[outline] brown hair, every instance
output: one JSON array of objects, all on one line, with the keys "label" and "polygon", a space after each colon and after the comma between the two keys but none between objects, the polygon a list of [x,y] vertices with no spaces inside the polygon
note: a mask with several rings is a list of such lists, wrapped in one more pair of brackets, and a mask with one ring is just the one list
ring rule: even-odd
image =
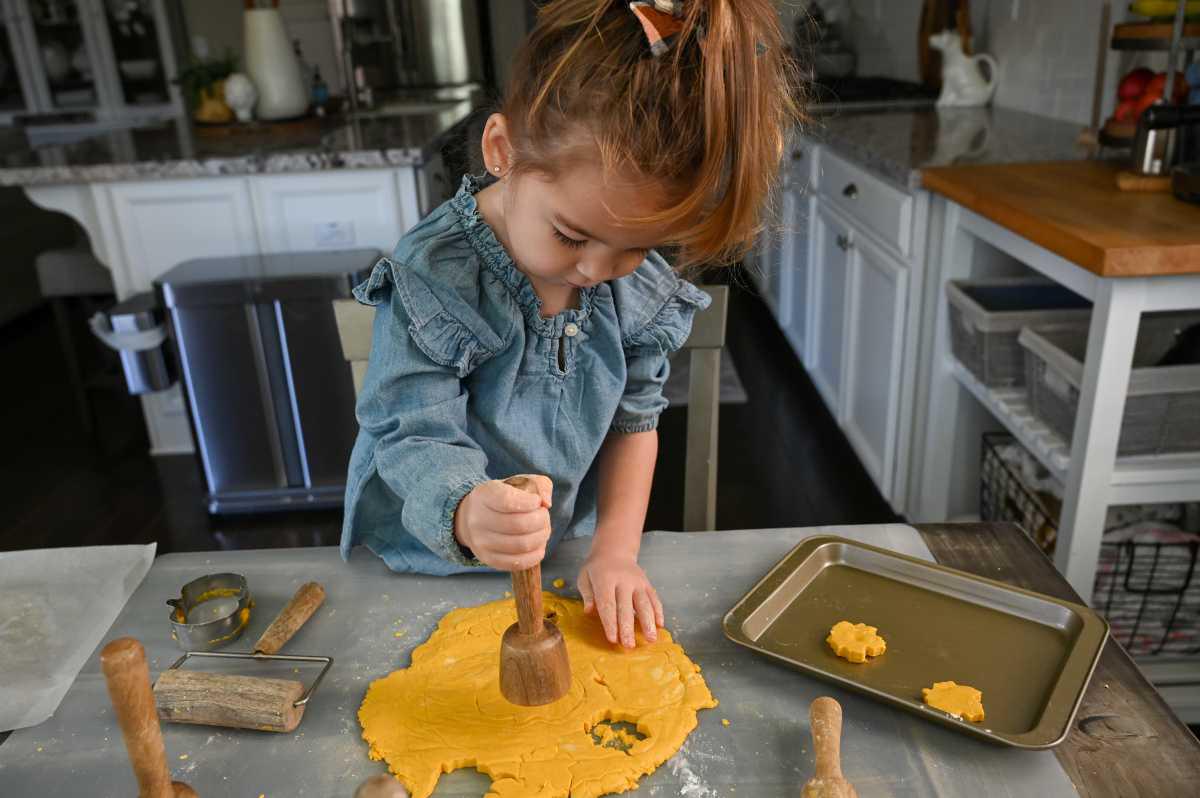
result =
[{"label": "brown hair", "polygon": [[511,131],[514,170],[535,169],[552,174],[583,144],[591,154],[598,148],[605,169],[628,169],[668,190],[668,207],[652,216],[626,220],[633,223],[663,225],[672,232],[668,243],[678,248],[677,266],[735,262],[752,244],[761,227],[762,210],[774,186],[789,127],[799,119],[794,66],[784,50],[777,11],[771,0],[706,0],[685,0],[681,29],[667,53],[653,57],[644,30],[626,2],[607,0],[552,0],[540,9],[537,23],[520,50],[502,109]]}]

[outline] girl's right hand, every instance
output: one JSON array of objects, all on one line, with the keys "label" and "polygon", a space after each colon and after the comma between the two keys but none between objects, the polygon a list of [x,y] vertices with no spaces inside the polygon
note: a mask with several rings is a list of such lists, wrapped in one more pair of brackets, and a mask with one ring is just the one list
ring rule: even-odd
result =
[{"label": "girl's right hand", "polygon": [[530,475],[538,490],[537,495],[497,480],[480,484],[462,499],[455,513],[454,534],[459,543],[470,550],[479,561],[498,570],[507,571],[525,570],[542,561],[552,531],[548,509],[551,505],[552,483],[548,476]]}]

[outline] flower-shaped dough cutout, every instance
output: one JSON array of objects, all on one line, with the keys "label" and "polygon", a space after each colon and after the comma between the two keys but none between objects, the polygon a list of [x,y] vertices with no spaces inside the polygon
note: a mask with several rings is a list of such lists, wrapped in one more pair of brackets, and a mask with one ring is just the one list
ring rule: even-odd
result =
[{"label": "flower-shaped dough cutout", "polygon": [[832,627],[829,636],[825,639],[836,655],[853,663],[863,663],[870,657],[877,657],[886,651],[886,640],[877,634],[878,628],[861,623],[854,624],[848,621],[840,621]]},{"label": "flower-shaped dough cutout", "polygon": [[981,690],[965,685],[959,685],[953,681],[935,682],[932,688],[922,688],[924,702],[928,705],[945,712],[956,718],[976,722],[982,722],[985,716]]}]

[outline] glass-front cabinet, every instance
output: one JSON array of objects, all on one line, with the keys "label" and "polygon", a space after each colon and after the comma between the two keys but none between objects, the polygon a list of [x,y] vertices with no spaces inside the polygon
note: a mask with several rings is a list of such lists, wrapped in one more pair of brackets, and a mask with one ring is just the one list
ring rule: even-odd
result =
[{"label": "glass-front cabinet", "polygon": [[0,0],[0,10],[5,36],[0,37],[0,115],[11,117],[19,113],[45,114],[88,110],[100,118],[136,115],[174,115],[183,112],[180,94],[174,79],[178,71],[170,32],[172,23],[164,0]]},{"label": "glass-front cabinet", "polygon": [[33,90],[30,84],[28,70],[21,68],[31,60],[24,52],[25,38],[19,34],[17,17],[7,0],[0,0],[0,123],[5,123],[15,115],[29,112],[33,107]]},{"label": "glass-front cabinet", "polygon": [[[105,0],[106,30],[112,56],[116,64],[121,99],[126,106],[141,108],[170,105],[172,83],[169,82],[167,65],[169,61],[164,55],[164,49],[170,49],[169,40],[160,37],[160,31],[165,37],[165,27],[160,27],[157,21],[163,18],[162,3],[149,0]],[[170,78],[175,74],[172,68]]]},{"label": "glass-front cabinet", "polygon": [[42,67],[39,77],[44,83],[45,96],[49,101],[49,108],[55,110],[91,109],[100,106],[98,93],[96,59],[84,25],[87,9],[81,9],[78,0],[29,0],[29,17],[37,48],[36,55]]}]

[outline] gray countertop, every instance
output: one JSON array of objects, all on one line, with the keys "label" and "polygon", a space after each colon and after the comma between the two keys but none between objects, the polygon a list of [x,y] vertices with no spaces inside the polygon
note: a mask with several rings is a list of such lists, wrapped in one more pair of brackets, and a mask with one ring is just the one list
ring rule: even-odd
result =
[{"label": "gray countertop", "polygon": [[253,123],[222,128],[201,128],[176,119],[110,125],[109,129],[96,129],[95,134],[69,143],[36,143],[20,128],[0,129],[0,186],[24,186],[307,172],[337,169],[403,167],[423,164],[445,141],[448,133],[478,105],[474,100],[413,107],[410,113],[355,118],[343,116],[292,123]]},{"label": "gray countertop", "polygon": [[[845,772],[863,798],[1034,796],[1053,798],[1077,794],[1053,753],[1005,748],[982,742],[780,666],[725,639],[721,620],[730,607],[797,543],[812,534],[838,534],[931,560],[930,552],[916,531],[900,524],[856,527],[647,534],[639,557],[664,599],[669,629],[699,665],[720,706],[700,713],[698,726],[678,754],[642,782],[635,795],[752,798],[795,797],[814,767],[807,720],[809,703],[819,695],[834,695],[846,709],[842,753]],[[426,639],[441,616],[450,609],[499,598],[510,585],[503,574],[473,574],[447,578],[390,573],[379,559],[360,548],[343,564],[334,548],[172,554],[159,557],[103,640],[132,634],[145,643],[152,673],[158,673],[180,654],[169,638],[165,600],[200,574],[231,570],[245,574],[258,606],[243,639],[229,648],[245,651],[300,584],[313,578],[325,584],[329,599],[284,651],[333,655],[336,661],[295,734],[275,734],[166,723],[163,734],[173,777],[190,783],[200,795],[347,797],[360,781],[384,767],[369,760],[355,713],[370,682],[408,664],[411,649]],[[136,790],[95,655],[91,656],[51,720],[16,732],[0,748],[0,792],[12,798],[74,796],[87,784],[87,794],[103,798],[133,795]],[[565,542],[545,564],[545,582],[561,576],[572,586],[590,541]],[[468,768],[443,777],[438,796],[477,796],[486,791],[487,779]]]},{"label": "gray countertop", "polygon": [[802,129],[806,136],[830,147],[833,151],[907,189],[920,188],[920,170],[927,167],[961,164],[1020,163],[1084,159],[1086,151],[1075,143],[1081,128],[1078,124],[1004,108],[856,110],[850,105],[819,114]]}]

